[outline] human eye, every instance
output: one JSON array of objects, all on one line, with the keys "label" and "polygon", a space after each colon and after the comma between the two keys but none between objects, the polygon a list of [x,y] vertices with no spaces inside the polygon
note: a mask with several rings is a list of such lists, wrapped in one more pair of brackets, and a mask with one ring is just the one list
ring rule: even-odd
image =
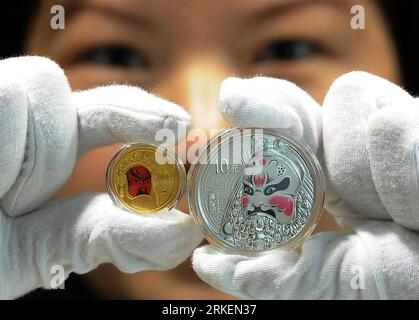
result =
[{"label": "human eye", "polygon": [[108,67],[114,68],[127,69],[144,69],[150,66],[146,58],[142,53],[135,49],[131,48],[127,46],[119,45],[104,45],[89,50],[80,56],[80,60],[85,63]]},{"label": "human eye", "polygon": [[262,49],[258,51],[255,58],[255,62],[260,63],[264,62],[281,61],[298,61],[304,59],[310,58],[318,54],[320,50],[318,46],[314,42],[307,40],[300,40],[296,39],[294,40],[277,40],[267,44]]}]

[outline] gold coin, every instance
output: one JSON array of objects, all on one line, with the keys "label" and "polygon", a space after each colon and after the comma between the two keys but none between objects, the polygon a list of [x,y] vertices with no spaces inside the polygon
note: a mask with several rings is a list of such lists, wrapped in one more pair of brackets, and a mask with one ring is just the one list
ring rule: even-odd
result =
[{"label": "gold coin", "polygon": [[107,189],[110,196],[117,205],[129,211],[139,214],[148,215],[173,208],[183,194],[186,181],[185,169],[174,152],[168,148],[160,149],[155,145],[139,143],[131,143],[123,146],[112,159],[108,166],[106,175]]}]

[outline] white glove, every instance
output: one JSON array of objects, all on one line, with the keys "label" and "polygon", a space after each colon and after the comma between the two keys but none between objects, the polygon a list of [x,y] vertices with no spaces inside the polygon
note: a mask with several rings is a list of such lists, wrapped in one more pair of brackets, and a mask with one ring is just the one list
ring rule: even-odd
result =
[{"label": "white glove", "polygon": [[23,57],[0,61],[0,135],[2,142],[0,159],[0,298],[16,298],[38,287],[50,288],[58,284],[51,281],[56,271],[53,267],[60,264],[64,269],[66,278],[70,272],[85,273],[104,263],[113,263],[122,271],[130,273],[146,270],[161,270],[175,267],[189,256],[203,238],[189,216],[175,210],[152,217],[137,216],[115,207],[107,194],[87,194],[46,205],[45,202],[68,180],[78,158],[92,148],[123,141],[154,141],[155,132],[162,127],[176,130],[177,126],[189,127],[190,117],[180,107],[151,95],[137,88],[126,86],[110,86],[76,93],[72,93],[63,71],[54,63],[46,58],[32,57]]},{"label": "white glove", "polygon": [[[287,128],[298,139],[304,140],[321,158],[325,157],[326,172],[330,180],[326,198],[326,208],[337,217],[339,222],[353,230],[348,234],[332,232],[313,235],[304,244],[300,250],[278,251],[255,257],[227,254],[211,246],[200,247],[194,252],[193,266],[200,278],[222,291],[242,299],[377,299],[419,299],[419,234],[415,231],[419,230],[419,104],[403,90],[390,82],[363,72],[353,72],[343,76],[334,83],[326,97],[323,110],[302,90],[283,80],[264,78],[257,78],[245,80],[229,79],[224,82],[221,92],[221,110],[231,125],[260,126],[272,128]],[[323,111],[323,135],[324,147],[319,147],[321,115]]]}]

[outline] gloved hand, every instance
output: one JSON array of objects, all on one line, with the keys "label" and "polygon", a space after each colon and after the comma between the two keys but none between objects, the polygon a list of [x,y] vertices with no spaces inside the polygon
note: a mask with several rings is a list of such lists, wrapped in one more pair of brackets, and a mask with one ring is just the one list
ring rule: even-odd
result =
[{"label": "gloved hand", "polygon": [[126,86],[108,86],[82,92],[72,93],[63,71],[54,63],[48,59],[36,57],[23,57],[0,61],[0,135],[2,143],[0,157],[0,298],[16,298],[38,287],[50,288],[57,285],[51,280],[57,273],[56,265],[63,266],[66,278],[70,272],[85,273],[95,268],[102,263],[113,263],[122,271],[130,273],[153,269],[158,270],[168,269],[176,266],[189,256],[203,238],[189,216],[175,210],[150,217],[137,216],[114,206],[107,194],[87,194],[51,203],[45,203],[68,179],[78,158],[92,148],[123,141],[154,141],[155,132],[161,128],[176,130],[177,126],[189,126],[190,118],[180,107],[153,96],[137,88]]},{"label": "gloved hand", "polygon": [[[199,248],[194,252],[193,266],[199,277],[216,288],[239,298],[250,299],[410,299],[419,299],[419,161],[419,103],[399,87],[385,80],[363,72],[354,72],[344,75],[335,81],[328,93],[322,110],[308,94],[291,83],[279,79],[259,78],[245,80],[227,79],[221,87],[221,110],[231,125],[257,126],[286,129],[298,140],[305,141],[324,163],[328,180],[326,207],[342,225],[349,227],[352,231],[348,233],[325,232],[311,236],[299,250],[269,252],[257,257],[248,257],[235,254],[226,254],[210,245]],[[323,148],[321,143],[323,131]]]}]

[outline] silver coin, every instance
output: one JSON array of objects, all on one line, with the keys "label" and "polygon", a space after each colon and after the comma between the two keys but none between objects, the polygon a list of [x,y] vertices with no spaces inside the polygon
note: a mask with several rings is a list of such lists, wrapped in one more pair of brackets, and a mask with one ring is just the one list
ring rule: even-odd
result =
[{"label": "silver coin", "polygon": [[202,151],[190,169],[188,175],[188,195],[191,214],[200,227],[209,242],[221,248],[247,254],[252,254],[274,249],[294,247],[301,243],[314,229],[319,219],[323,207],[324,195],[324,182],[322,170],[314,154],[302,143],[298,143],[286,135],[273,130],[250,128],[232,128],[224,131],[213,138]]}]

